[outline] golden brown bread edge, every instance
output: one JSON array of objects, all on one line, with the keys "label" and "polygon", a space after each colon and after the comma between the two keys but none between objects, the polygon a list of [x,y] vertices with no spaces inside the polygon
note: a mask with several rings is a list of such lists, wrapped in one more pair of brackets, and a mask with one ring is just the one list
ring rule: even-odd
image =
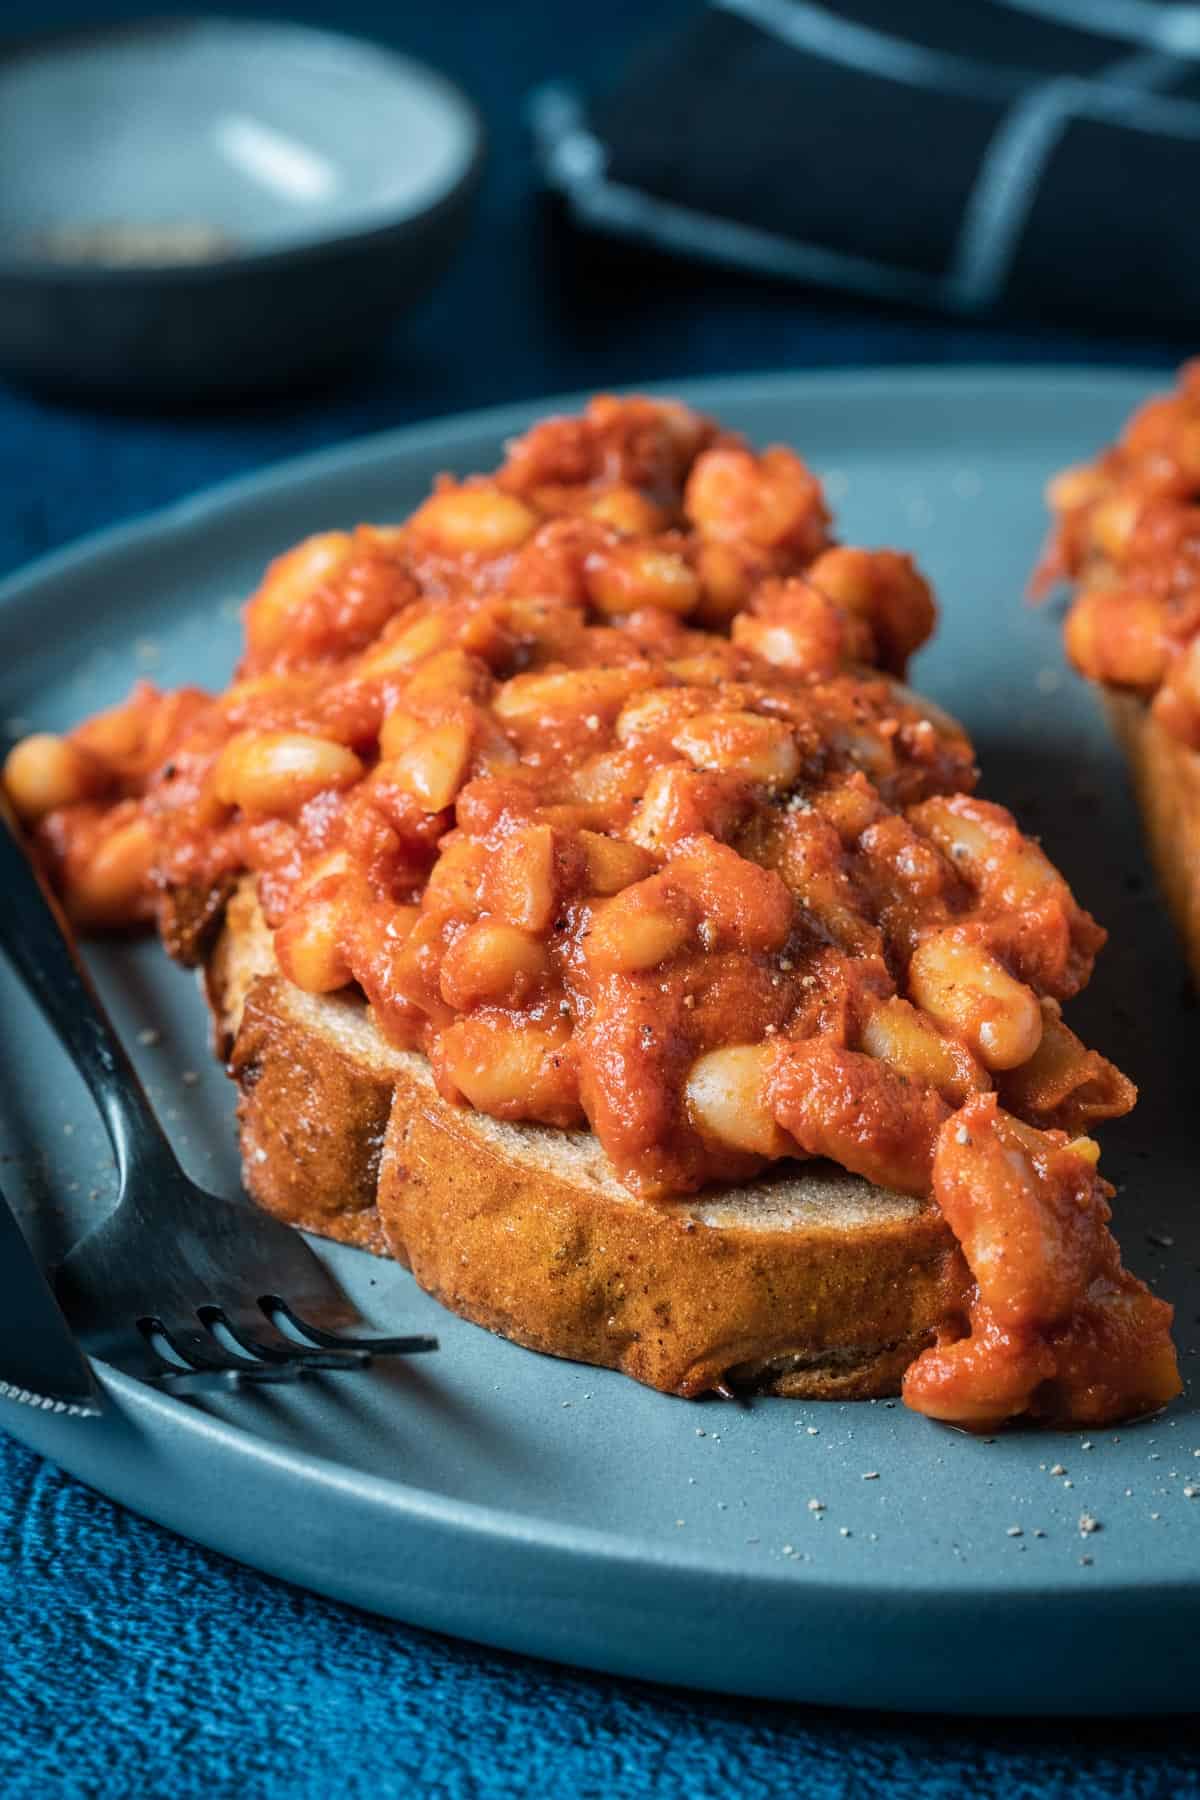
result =
[{"label": "golden brown bread edge", "polygon": [[279,976],[269,935],[248,880],[235,892],[204,974],[218,1045],[240,1090],[238,1115],[245,1184],[256,1202],[293,1225],[400,1260],[426,1290],[452,1311],[529,1349],[618,1369],[659,1390],[694,1396],[722,1380],[759,1391],[804,1398],[869,1398],[895,1394],[904,1371],[962,1295],[966,1274],[954,1240],[934,1204],[880,1190],[829,1165],[793,1165],[755,1182],[667,1202],[640,1201],[618,1184],[594,1136],[499,1121],[449,1104],[436,1093],[425,1059],[387,1046],[362,1002],[348,994],[319,997],[303,993]]},{"label": "golden brown bread edge", "polygon": [[1111,726],[1126,756],[1140,810],[1148,849],[1195,981],[1200,985],[1200,755],[1163,727],[1140,696],[1105,689],[1104,704]]}]

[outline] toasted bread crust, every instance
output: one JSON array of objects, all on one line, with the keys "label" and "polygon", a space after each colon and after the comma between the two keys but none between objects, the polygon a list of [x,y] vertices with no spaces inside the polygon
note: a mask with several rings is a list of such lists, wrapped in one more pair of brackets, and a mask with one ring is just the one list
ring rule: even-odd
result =
[{"label": "toasted bread crust", "polygon": [[241,1091],[238,1112],[244,1182],[255,1201],[283,1220],[379,1253],[388,1250],[376,1204],[381,1155],[394,1092],[387,1074],[349,1056],[333,1037],[304,1025],[282,1003],[283,979],[271,976],[255,981],[248,993],[228,1066]]},{"label": "toasted bread crust", "polygon": [[617,1182],[591,1134],[505,1124],[442,1100],[421,1057],[393,1050],[378,1035],[362,1002],[349,995],[307,996],[280,977],[249,882],[235,896],[205,974],[218,1042],[232,1043],[229,1067],[240,1088],[239,1122],[246,1186],[259,1204],[294,1225],[396,1258],[447,1308],[518,1343],[557,1356],[621,1369],[650,1386],[688,1396],[724,1380],[771,1393],[817,1398],[863,1398],[896,1394],[903,1373],[961,1297],[966,1274],[952,1236],[934,1204],[880,1191],[825,1165],[792,1166],[744,1187],[665,1202],[639,1201]]},{"label": "toasted bread crust", "polygon": [[1103,696],[1110,724],[1126,755],[1139,805],[1150,855],[1195,981],[1200,984],[1200,755],[1157,722],[1141,697],[1108,689]]},{"label": "toasted bread crust", "polygon": [[188,967],[200,965],[220,934],[227,906],[238,889],[238,877],[229,874],[216,883],[167,888],[159,896],[156,910],[158,928],[165,948],[172,958]]},{"label": "toasted bread crust", "polygon": [[410,1265],[418,1283],[453,1311],[532,1349],[621,1370],[649,1386],[684,1395],[703,1393],[728,1375],[788,1393],[857,1397],[897,1391],[901,1375],[946,1311],[948,1250],[946,1229],[933,1209],[915,1207],[855,1230],[834,1225],[755,1227],[741,1218],[724,1226],[707,1222],[708,1208],[688,1201],[646,1203],[599,1185],[568,1181],[482,1141],[468,1118],[442,1101],[398,1088],[381,1169],[378,1206],[390,1248]]}]

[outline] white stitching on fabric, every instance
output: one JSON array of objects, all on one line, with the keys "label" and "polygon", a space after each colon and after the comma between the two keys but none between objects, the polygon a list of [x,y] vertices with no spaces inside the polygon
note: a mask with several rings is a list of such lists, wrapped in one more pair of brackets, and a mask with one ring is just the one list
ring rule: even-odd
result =
[{"label": "white stitching on fabric", "polygon": [[1023,78],[1018,70],[990,70],[987,65],[956,54],[931,49],[839,16],[813,0],[708,0],[712,9],[737,15],[779,39],[825,59],[878,75],[888,80],[999,99],[1007,98],[1020,88]]},{"label": "white stitching on fabric", "polygon": [[603,148],[586,127],[578,96],[560,84],[549,84],[532,95],[526,113],[536,139],[539,159],[549,182],[566,190],[577,213],[595,225],[725,264],[920,303],[946,302],[942,280],[789,238],[652,196],[605,178]]},{"label": "white stitching on fabric", "polygon": [[[1050,155],[1071,119],[1090,112],[1097,97],[1095,84],[1070,77],[1053,79],[1030,91],[1011,108],[987,147],[966,205],[948,280],[961,305],[973,311],[997,299],[1011,270]],[[1105,71],[1102,79],[1124,89],[1145,88],[1181,73],[1179,63],[1157,52],[1144,52],[1121,60]]]}]

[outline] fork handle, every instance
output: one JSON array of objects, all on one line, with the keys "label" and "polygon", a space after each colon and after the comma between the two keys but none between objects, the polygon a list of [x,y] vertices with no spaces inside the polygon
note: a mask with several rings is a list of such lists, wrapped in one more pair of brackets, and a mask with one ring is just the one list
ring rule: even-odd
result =
[{"label": "fork handle", "polygon": [[178,1166],[173,1151],[153,1111],[140,1080],[76,951],[70,928],[57,901],[26,853],[18,824],[5,797],[0,793],[0,946],[74,1062],[99,1109],[114,1152],[122,1188],[132,1175],[147,1175]]}]

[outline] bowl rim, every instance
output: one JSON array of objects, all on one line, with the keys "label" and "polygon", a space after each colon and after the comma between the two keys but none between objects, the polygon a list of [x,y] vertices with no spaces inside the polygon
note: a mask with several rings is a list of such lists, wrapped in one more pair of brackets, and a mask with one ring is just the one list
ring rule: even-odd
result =
[{"label": "bowl rim", "polygon": [[73,263],[6,250],[0,245],[0,281],[38,286],[50,284],[79,288],[98,285],[119,287],[180,286],[215,283],[253,271],[306,265],[349,250],[368,251],[415,233],[466,198],[479,182],[487,151],[487,130],[479,106],[457,82],[422,60],[377,39],[292,19],[210,12],[178,12],[115,20],[95,25],[65,25],[0,39],[0,70],[20,59],[92,44],[145,39],[212,29],[263,34],[364,55],[404,71],[435,90],[460,114],[467,129],[466,151],[460,171],[450,185],[416,209],[378,223],[331,230],[274,247],[239,250],[193,262]]}]

